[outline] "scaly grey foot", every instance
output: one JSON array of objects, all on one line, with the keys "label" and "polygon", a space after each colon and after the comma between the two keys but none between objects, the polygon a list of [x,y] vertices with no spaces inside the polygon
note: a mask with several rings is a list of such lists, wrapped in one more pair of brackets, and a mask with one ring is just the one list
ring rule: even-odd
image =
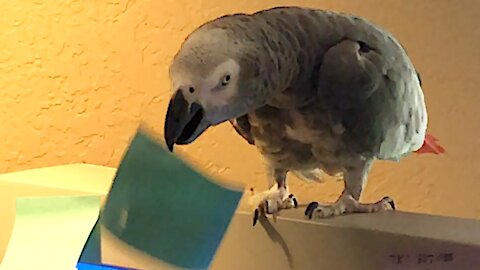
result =
[{"label": "scaly grey foot", "polygon": [[304,214],[310,218],[314,217],[323,218],[347,214],[354,213],[372,213],[390,209],[395,210],[395,204],[393,200],[389,197],[385,197],[377,202],[375,203],[361,203],[356,200],[350,195],[347,193],[341,196],[336,202],[330,205],[322,205],[317,202],[311,202],[307,207]]}]

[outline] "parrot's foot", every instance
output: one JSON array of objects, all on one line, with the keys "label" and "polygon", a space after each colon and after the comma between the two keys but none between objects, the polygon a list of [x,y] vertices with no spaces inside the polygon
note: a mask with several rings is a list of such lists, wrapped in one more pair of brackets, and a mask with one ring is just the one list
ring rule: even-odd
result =
[{"label": "parrot's foot", "polygon": [[[294,195],[288,192],[288,187],[282,187],[278,188],[275,184],[273,187],[266,191],[257,194],[252,194],[252,196],[249,203],[255,207],[253,221],[253,226],[255,226],[260,216],[260,215],[271,214],[275,219],[281,209],[297,208],[298,204],[297,200]],[[253,189],[251,189],[252,193],[253,193]]]},{"label": "parrot's foot", "polygon": [[395,210],[395,204],[393,200],[389,197],[385,197],[379,201],[375,203],[364,204],[357,201],[351,195],[347,194],[341,196],[338,201],[331,205],[321,205],[317,202],[312,202],[306,207],[305,214],[310,220],[313,216],[323,218],[335,216],[352,213],[372,213],[390,209]]}]

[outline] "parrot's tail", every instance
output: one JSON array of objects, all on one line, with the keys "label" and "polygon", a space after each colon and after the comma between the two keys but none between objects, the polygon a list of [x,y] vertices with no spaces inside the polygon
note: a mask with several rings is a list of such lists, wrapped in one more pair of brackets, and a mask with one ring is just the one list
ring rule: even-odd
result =
[{"label": "parrot's tail", "polygon": [[430,134],[426,134],[424,142],[421,148],[420,148],[414,153],[421,154],[431,153],[436,154],[441,154],[445,152],[445,149],[437,143],[438,139],[437,139],[433,136]]}]

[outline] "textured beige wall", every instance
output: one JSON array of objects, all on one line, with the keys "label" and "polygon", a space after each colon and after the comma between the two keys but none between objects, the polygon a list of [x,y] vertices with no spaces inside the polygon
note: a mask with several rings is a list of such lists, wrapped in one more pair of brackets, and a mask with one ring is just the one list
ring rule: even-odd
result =
[{"label": "textured beige wall", "polygon": [[[430,117],[429,130],[439,138],[448,151],[444,156],[412,156],[399,163],[377,162],[371,175],[364,200],[375,200],[387,194],[395,198],[400,209],[464,217],[480,218],[479,194],[480,190],[480,107],[480,75],[480,20],[478,16],[480,0],[451,1],[447,0],[423,1],[388,1],[380,0],[336,1],[332,0],[314,1],[189,0],[129,1],[53,1],[0,0],[0,121],[2,125],[0,132],[0,172],[4,172],[50,165],[81,162],[112,166],[117,166],[130,137],[141,119],[161,133],[168,97],[167,66],[185,36],[198,25],[206,20],[231,12],[249,12],[277,5],[304,5],[350,12],[365,16],[388,29],[403,43],[421,73]],[[193,145],[177,149],[200,169],[225,179],[249,183],[260,189],[266,188],[265,171],[258,153],[248,145],[227,124],[209,131]],[[314,184],[303,183],[292,177],[291,188],[303,203],[312,199],[335,200],[342,187],[340,183]]]}]

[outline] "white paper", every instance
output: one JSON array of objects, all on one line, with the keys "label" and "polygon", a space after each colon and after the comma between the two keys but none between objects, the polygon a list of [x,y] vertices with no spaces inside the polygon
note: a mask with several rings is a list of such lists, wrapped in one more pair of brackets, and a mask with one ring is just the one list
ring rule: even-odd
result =
[{"label": "white paper", "polygon": [[76,269],[76,265],[86,242],[98,218],[100,207],[100,196],[96,195],[88,196],[61,196],[26,198],[18,198],[16,202],[16,218],[12,234],[3,260],[0,266],[0,270],[19,270],[42,269],[57,270]]}]

